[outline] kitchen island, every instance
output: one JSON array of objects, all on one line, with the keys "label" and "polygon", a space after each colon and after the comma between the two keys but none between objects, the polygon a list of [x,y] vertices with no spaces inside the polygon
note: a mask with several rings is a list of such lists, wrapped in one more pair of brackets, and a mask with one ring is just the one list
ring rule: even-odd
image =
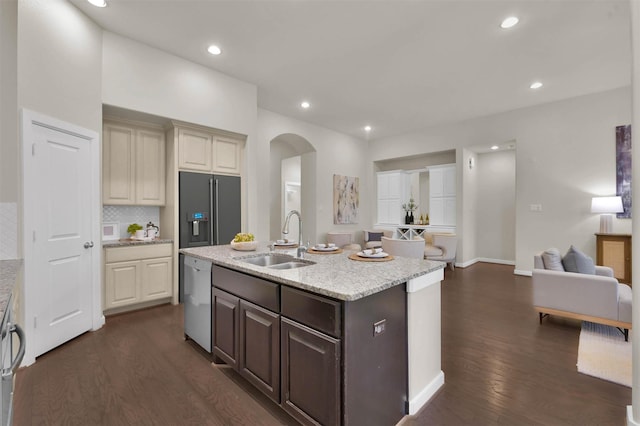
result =
[{"label": "kitchen island", "polygon": [[290,269],[276,269],[247,262],[247,258],[283,254],[280,249],[270,253],[266,243],[260,243],[256,251],[235,251],[229,246],[212,246],[179,250],[182,254],[212,263],[213,309],[212,317],[213,353],[217,361],[227,363],[302,423],[358,425],[395,424],[405,415],[416,413],[445,382],[441,369],[440,316],[440,282],[443,278],[444,263],[398,257],[386,262],[355,261],[349,258],[353,251],[336,254],[304,254],[306,266]]}]

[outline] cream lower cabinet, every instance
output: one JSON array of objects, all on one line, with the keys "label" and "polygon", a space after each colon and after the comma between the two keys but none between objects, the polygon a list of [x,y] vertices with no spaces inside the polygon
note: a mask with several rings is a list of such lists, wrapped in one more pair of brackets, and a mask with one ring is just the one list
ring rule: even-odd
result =
[{"label": "cream lower cabinet", "polygon": [[115,313],[163,302],[170,300],[173,295],[172,275],[172,244],[149,244],[151,245],[105,248],[104,295],[103,307],[106,314]]}]

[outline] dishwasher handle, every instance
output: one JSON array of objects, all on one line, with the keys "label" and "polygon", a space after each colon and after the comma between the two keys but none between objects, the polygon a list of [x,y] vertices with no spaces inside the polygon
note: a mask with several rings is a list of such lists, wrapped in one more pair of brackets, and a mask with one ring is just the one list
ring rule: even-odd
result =
[{"label": "dishwasher handle", "polygon": [[24,332],[21,327],[17,324],[9,324],[8,329],[10,333],[15,333],[18,337],[20,344],[18,351],[10,366],[7,368],[2,369],[2,378],[7,378],[13,375],[17,369],[20,365],[24,357],[26,348],[26,341],[25,337]]}]

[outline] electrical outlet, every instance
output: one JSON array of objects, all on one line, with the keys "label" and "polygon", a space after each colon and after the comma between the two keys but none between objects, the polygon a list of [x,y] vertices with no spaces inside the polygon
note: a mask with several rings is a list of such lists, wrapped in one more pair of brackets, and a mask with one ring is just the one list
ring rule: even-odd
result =
[{"label": "electrical outlet", "polygon": [[373,324],[373,336],[375,337],[385,332],[386,326],[386,319],[384,319]]},{"label": "electrical outlet", "polygon": [[542,205],[540,204],[530,204],[530,211],[535,212],[541,212],[542,210]]}]

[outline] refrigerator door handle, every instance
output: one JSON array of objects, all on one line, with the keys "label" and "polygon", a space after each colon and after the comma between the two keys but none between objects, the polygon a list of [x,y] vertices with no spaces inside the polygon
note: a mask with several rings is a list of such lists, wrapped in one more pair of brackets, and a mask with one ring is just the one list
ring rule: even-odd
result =
[{"label": "refrigerator door handle", "polygon": [[214,182],[215,186],[215,207],[216,205],[215,223],[216,245],[220,244],[219,241],[219,216],[218,212],[219,206],[219,180],[215,178]]},{"label": "refrigerator door handle", "polygon": [[[210,178],[209,181],[209,212],[210,218],[215,215],[214,207],[213,188],[214,182],[213,178]],[[210,234],[209,239],[209,245],[214,245],[214,230],[210,220],[209,225]],[[216,220],[217,222],[217,218],[216,216]],[[216,232],[217,234],[217,229]]]}]

